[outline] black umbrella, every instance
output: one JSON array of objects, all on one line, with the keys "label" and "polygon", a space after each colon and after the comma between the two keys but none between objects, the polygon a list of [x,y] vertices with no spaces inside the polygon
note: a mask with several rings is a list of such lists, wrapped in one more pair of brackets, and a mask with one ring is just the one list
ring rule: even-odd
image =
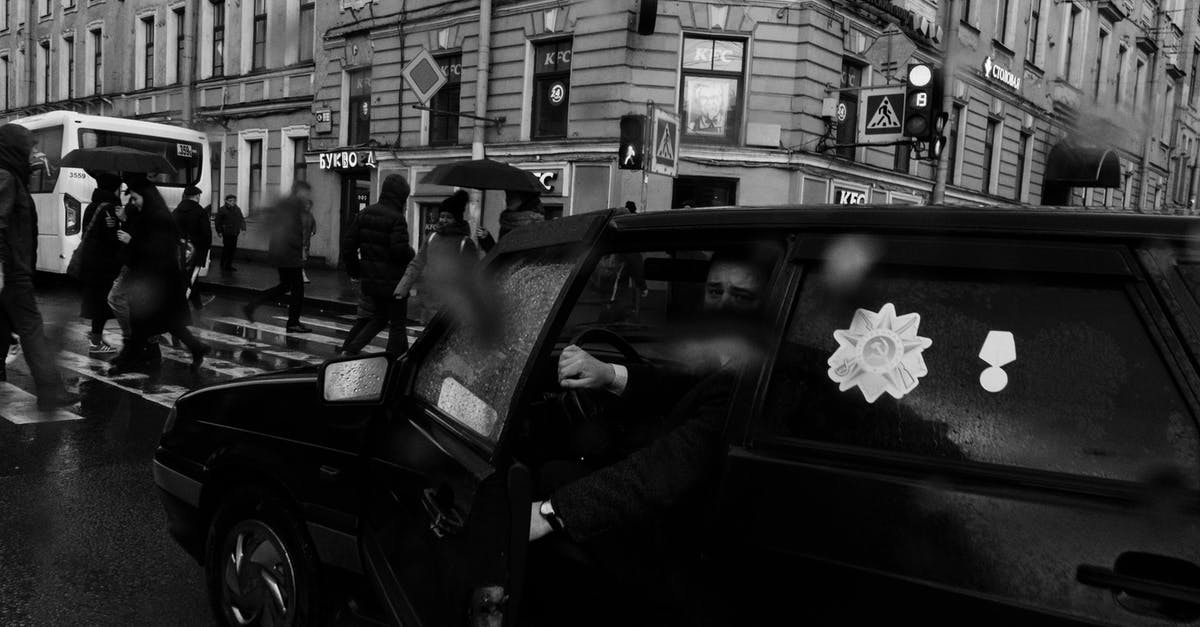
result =
[{"label": "black umbrella", "polygon": [[542,193],[544,189],[540,182],[530,173],[507,164],[488,159],[482,159],[438,165],[421,179],[421,183],[463,187],[484,190],[498,190]]},{"label": "black umbrella", "polygon": [[161,154],[120,146],[107,146],[103,147],[75,149],[64,156],[60,162],[60,167],[73,167],[96,171],[156,174],[174,174],[178,170]]}]

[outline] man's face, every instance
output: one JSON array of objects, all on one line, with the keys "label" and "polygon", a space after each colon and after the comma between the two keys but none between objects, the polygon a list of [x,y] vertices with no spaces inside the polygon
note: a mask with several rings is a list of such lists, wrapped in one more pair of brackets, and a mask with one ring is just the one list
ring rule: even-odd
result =
[{"label": "man's face", "polygon": [[301,200],[306,202],[310,200],[311,194],[311,190],[303,188],[296,189],[296,196]]},{"label": "man's face", "polygon": [[736,262],[717,262],[710,267],[705,287],[704,310],[712,312],[732,313],[742,315],[751,314],[757,311],[761,305],[766,279],[748,265]]},{"label": "man's face", "polygon": [[711,118],[715,118],[721,113],[723,106],[720,89],[710,87],[700,90],[700,100],[701,110],[703,114]]},{"label": "man's face", "polygon": [[235,199],[233,198],[226,198],[224,203],[228,206],[232,207],[235,203]]}]

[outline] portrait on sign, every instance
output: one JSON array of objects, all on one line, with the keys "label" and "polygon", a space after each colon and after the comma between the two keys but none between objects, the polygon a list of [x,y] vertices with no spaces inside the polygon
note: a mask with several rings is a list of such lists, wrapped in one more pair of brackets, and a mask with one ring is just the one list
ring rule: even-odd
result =
[{"label": "portrait on sign", "polygon": [[733,79],[703,76],[687,76],[685,82],[684,89],[686,130],[689,135],[696,136],[725,137],[729,131],[735,114],[734,108],[737,96],[737,81]]}]

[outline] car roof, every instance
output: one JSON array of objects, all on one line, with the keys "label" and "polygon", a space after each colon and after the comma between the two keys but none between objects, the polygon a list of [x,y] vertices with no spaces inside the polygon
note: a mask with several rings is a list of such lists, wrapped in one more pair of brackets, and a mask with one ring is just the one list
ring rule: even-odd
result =
[{"label": "car roof", "polygon": [[1200,217],[1144,214],[1102,208],[1005,206],[981,208],[939,205],[793,205],[788,206],[687,209],[618,215],[610,222],[610,227],[619,231],[649,231],[678,228],[709,228],[914,231],[926,234],[955,232],[1038,235],[1070,235],[1088,237],[1130,239],[1181,239],[1200,240]]}]

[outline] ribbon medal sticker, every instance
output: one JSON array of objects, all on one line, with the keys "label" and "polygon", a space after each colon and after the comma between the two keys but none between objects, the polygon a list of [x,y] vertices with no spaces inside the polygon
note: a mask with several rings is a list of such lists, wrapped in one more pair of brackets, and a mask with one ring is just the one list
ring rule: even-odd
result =
[{"label": "ribbon medal sticker", "polygon": [[917,336],[920,319],[918,312],[897,317],[894,305],[887,302],[878,313],[863,309],[856,311],[849,329],[834,331],[834,338],[840,347],[828,360],[828,376],[839,385],[839,390],[844,392],[856,387],[860,389],[868,403],[874,403],[885,391],[898,400],[918,386],[919,378],[929,373],[921,353],[932,344],[932,339]]}]

